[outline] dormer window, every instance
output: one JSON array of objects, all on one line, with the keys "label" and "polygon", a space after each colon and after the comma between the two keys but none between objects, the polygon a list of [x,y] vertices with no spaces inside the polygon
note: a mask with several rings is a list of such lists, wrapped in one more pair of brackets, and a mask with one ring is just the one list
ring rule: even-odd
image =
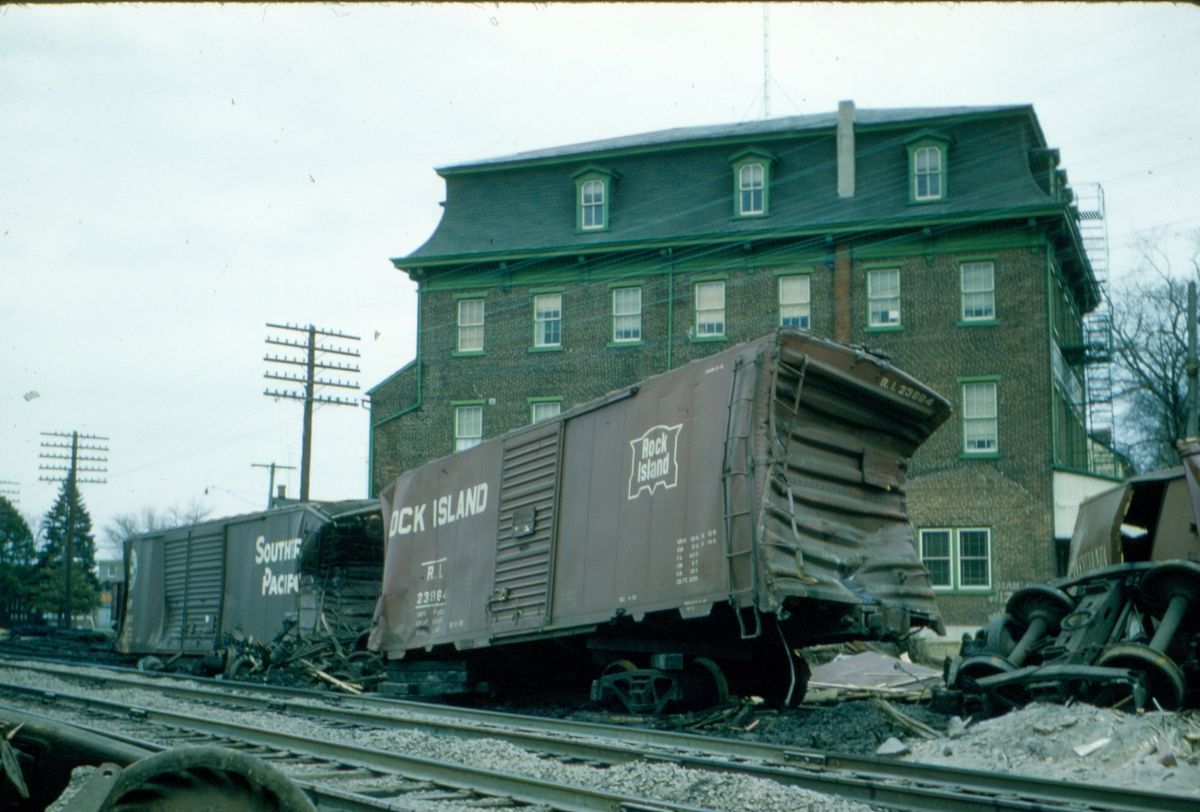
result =
[{"label": "dormer window", "polygon": [[604,184],[601,180],[589,180],[580,185],[580,206],[581,228],[587,230],[604,228],[606,224],[605,212],[606,198]]},{"label": "dormer window", "polygon": [[764,214],[765,194],[765,171],[762,163],[750,163],[742,166],[739,170],[739,212],[740,216],[759,215]]},{"label": "dormer window", "polygon": [[910,197],[911,202],[930,202],[944,200],[946,196],[946,155],[950,140],[946,135],[925,130],[907,140],[909,157]]},{"label": "dormer window", "polygon": [[756,148],[751,148],[734,155],[730,160],[733,171],[734,191],[734,214],[736,218],[766,216],[769,212],[770,188],[772,165],[775,159],[772,153]]},{"label": "dormer window", "polygon": [[929,146],[918,148],[914,153],[913,162],[914,200],[927,200],[938,199],[942,198],[942,157],[941,148]]},{"label": "dormer window", "polygon": [[611,208],[612,184],[619,176],[614,172],[595,166],[589,166],[574,174],[576,185],[576,217],[577,229],[582,232],[603,231],[609,229]]}]

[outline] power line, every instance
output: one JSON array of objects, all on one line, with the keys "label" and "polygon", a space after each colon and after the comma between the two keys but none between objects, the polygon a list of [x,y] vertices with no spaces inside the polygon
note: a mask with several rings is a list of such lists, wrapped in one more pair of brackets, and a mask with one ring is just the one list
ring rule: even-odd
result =
[{"label": "power line", "polygon": [[268,336],[266,343],[287,348],[294,352],[301,352],[301,356],[264,355],[264,362],[303,367],[303,374],[268,371],[263,374],[265,378],[297,385],[302,389],[265,389],[263,394],[270,397],[298,400],[304,403],[300,496],[301,501],[308,501],[311,459],[312,414],[314,403],[348,406],[358,406],[358,399],[316,394],[317,386],[359,390],[357,381],[321,377],[325,373],[334,372],[355,375],[360,371],[356,364],[318,361],[318,354],[358,358],[360,354],[358,350],[329,344],[328,339],[358,342],[360,337],[333,330],[319,329],[311,324],[305,326],[289,324],[266,323],[267,328],[301,334],[302,338]]},{"label": "power line", "polygon": [[296,470],[295,466],[279,465],[272,462],[268,464],[253,463],[250,467],[269,468],[270,474],[267,505],[268,509],[272,506],[274,495],[276,470]]},{"label": "power line", "polygon": [[[39,476],[39,480],[49,482],[65,482],[68,502],[64,546],[64,604],[61,624],[66,628],[71,628],[73,621],[73,588],[72,577],[74,550],[74,525],[77,512],[78,483],[105,484],[106,480],[93,477],[78,478],[80,473],[102,474],[106,473],[108,447],[97,443],[108,443],[108,438],[73,431],[69,433],[61,432],[42,432],[43,439],[41,443],[44,450],[39,456],[51,463],[38,466],[40,470],[49,472]],[[91,466],[80,466],[81,462],[99,463]],[[83,456],[80,452],[90,452],[93,456]]]},{"label": "power line", "polygon": [[0,495],[6,498],[15,505],[19,503],[19,482],[8,480],[0,480]]}]

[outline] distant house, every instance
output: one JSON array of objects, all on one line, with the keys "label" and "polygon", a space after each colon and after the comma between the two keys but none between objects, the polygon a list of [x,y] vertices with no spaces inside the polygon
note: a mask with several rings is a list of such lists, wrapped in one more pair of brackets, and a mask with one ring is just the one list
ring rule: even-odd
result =
[{"label": "distant house", "polygon": [[848,101],[833,113],[676,129],[540,150],[439,168],[447,186],[443,218],[428,242],[393,263],[419,284],[417,358],[371,390],[371,480],[376,492],[400,472],[785,324],[884,351],[900,366],[951,398],[956,414],[917,455],[908,480],[909,509],[945,615],[951,623],[974,623],[1001,609],[1015,586],[1054,575],[1080,499],[1112,484],[1111,455],[1094,453],[1106,438],[1089,425],[1089,362],[1097,360],[1085,335],[1084,316],[1103,302],[1069,186],[1030,105],[857,111]]}]

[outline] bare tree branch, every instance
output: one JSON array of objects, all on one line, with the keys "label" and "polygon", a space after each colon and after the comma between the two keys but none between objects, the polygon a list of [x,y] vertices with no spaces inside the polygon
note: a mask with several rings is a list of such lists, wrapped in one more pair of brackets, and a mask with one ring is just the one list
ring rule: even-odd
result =
[{"label": "bare tree branch", "polygon": [[1194,236],[1189,268],[1181,272],[1172,268],[1170,258],[1161,246],[1161,235],[1144,235],[1137,240],[1142,263],[1139,271],[1113,291],[1113,344],[1116,362],[1114,394],[1119,404],[1122,435],[1126,438],[1122,449],[1140,471],[1179,464],[1174,442],[1183,435],[1186,425],[1187,287],[1190,280],[1200,281],[1200,231]]}]

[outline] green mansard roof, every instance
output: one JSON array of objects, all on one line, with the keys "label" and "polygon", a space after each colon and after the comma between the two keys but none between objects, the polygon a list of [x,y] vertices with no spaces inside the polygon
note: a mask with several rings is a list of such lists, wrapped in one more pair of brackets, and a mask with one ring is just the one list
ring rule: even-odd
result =
[{"label": "green mansard roof", "polygon": [[[882,230],[1053,216],[1062,217],[1068,237],[1076,233],[1055,151],[1048,148],[1031,105],[1002,106],[856,110],[854,116],[856,189],[853,197],[839,197],[835,113],[773,118],[729,124],[679,128],[562,146],[440,167],[447,188],[442,219],[432,236],[412,254],[392,261],[407,271],[539,257],[587,255],[633,249],[874,232]],[[732,160],[752,147],[772,156],[767,217],[735,218]],[[932,203],[912,203],[909,186],[909,146],[922,136],[947,144],[945,199]],[[577,228],[575,175],[586,168],[611,173],[608,228],[584,233]],[[1080,249],[1078,261],[1085,279],[1092,276]]]}]

